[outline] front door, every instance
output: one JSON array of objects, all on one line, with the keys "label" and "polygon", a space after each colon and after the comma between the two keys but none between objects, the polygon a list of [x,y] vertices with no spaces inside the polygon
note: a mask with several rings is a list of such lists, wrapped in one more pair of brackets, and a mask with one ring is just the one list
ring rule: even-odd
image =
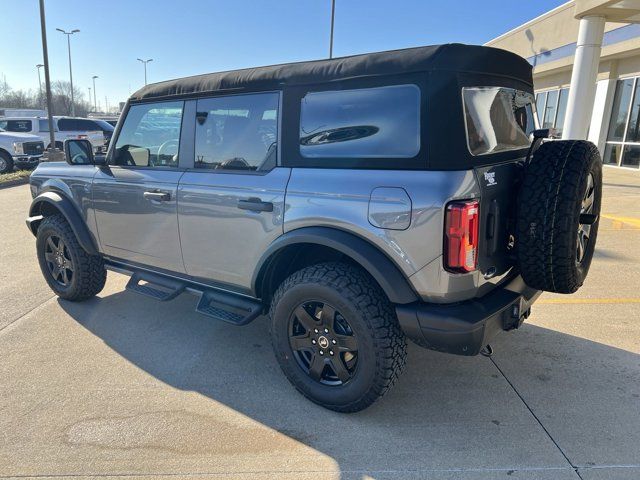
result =
[{"label": "front door", "polygon": [[286,187],[291,170],[277,166],[279,104],[280,96],[278,92],[268,92],[198,99],[195,117],[189,121],[195,122],[194,168],[187,171],[181,179],[178,188],[179,223],[183,257],[187,274],[216,283],[223,284],[247,291],[250,287],[254,269],[268,245],[283,233],[284,203]]},{"label": "front door", "polygon": [[93,180],[93,203],[101,250],[104,254],[118,259],[177,272],[184,273],[184,265],[181,257],[177,218],[177,186],[184,169],[180,169],[178,158],[184,101],[174,101],[134,105],[129,108],[125,120],[109,158],[109,166],[101,169]]}]

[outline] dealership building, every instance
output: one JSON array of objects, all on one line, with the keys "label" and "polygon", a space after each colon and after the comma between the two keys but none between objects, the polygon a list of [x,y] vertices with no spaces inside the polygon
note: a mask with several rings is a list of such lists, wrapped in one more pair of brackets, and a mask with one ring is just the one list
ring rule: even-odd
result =
[{"label": "dealership building", "polygon": [[540,124],[543,128],[553,127],[560,131],[564,138],[587,138],[598,145],[605,164],[618,167],[640,169],[640,0],[575,0],[564,4],[490,41],[487,45],[512,51],[526,58],[533,65],[537,107]]}]

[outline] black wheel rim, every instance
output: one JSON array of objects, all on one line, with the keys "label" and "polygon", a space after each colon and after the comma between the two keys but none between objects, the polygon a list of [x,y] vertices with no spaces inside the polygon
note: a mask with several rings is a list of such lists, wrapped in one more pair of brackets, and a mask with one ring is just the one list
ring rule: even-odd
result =
[{"label": "black wheel rim", "polygon": [[55,235],[50,235],[45,242],[45,260],[49,271],[54,281],[64,287],[68,287],[71,283],[73,278],[74,266],[68,248],[61,238]]},{"label": "black wheel rim", "polygon": [[578,231],[576,260],[578,264],[581,264],[585,258],[586,251],[590,240],[591,229],[593,224],[597,219],[593,214],[595,194],[595,184],[593,176],[590,172],[587,179],[587,184],[581,205],[580,220]]},{"label": "black wheel rim", "polygon": [[289,342],[295,358],[300,368],[314,380],[322,384],[334,386],[343,385],[352,379],[356,371],[358,360],[358,347],[357,340],[352,329],[345,317],[332,306],[326,303],[317,301],[311,301],[300,304],[294,311],[289,319]]}]

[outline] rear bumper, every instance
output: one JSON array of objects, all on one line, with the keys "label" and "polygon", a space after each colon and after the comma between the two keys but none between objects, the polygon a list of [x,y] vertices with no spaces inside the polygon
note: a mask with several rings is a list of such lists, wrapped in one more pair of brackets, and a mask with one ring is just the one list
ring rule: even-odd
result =
[{"label": "rear bumper", "polygon": [[435,304],[419,302],[405,305],[397,305],[396,310],[399,322],[407,337],[423,347],[439,351],[461,355],[476,355],[500,331],[518,328],[529,314],[530,308],[542,292],[526,286],[520,275],[481,298],[450,304]]}]

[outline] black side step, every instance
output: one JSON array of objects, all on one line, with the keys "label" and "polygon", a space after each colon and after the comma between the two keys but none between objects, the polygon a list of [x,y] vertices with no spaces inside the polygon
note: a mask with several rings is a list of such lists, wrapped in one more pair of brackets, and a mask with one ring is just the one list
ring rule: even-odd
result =
[{"label": "black side step", "polygon": [[[185,290],[186,285],[182,282],[151,273],[145,272],[144,274],[138,273],[134,273],[127,284],[125,289],[162,301],[167,301],[173,299]],[[141,280],[147,282],[146,284],[140,284]]]},{"label": "black side step", "polygon": [[241,326],[249,323],[259,316],[262,310],[262,303],[256,300],[225,293],[209,290],[202,293],[196,309],[197,312],[215,319],[236,325]]}]

